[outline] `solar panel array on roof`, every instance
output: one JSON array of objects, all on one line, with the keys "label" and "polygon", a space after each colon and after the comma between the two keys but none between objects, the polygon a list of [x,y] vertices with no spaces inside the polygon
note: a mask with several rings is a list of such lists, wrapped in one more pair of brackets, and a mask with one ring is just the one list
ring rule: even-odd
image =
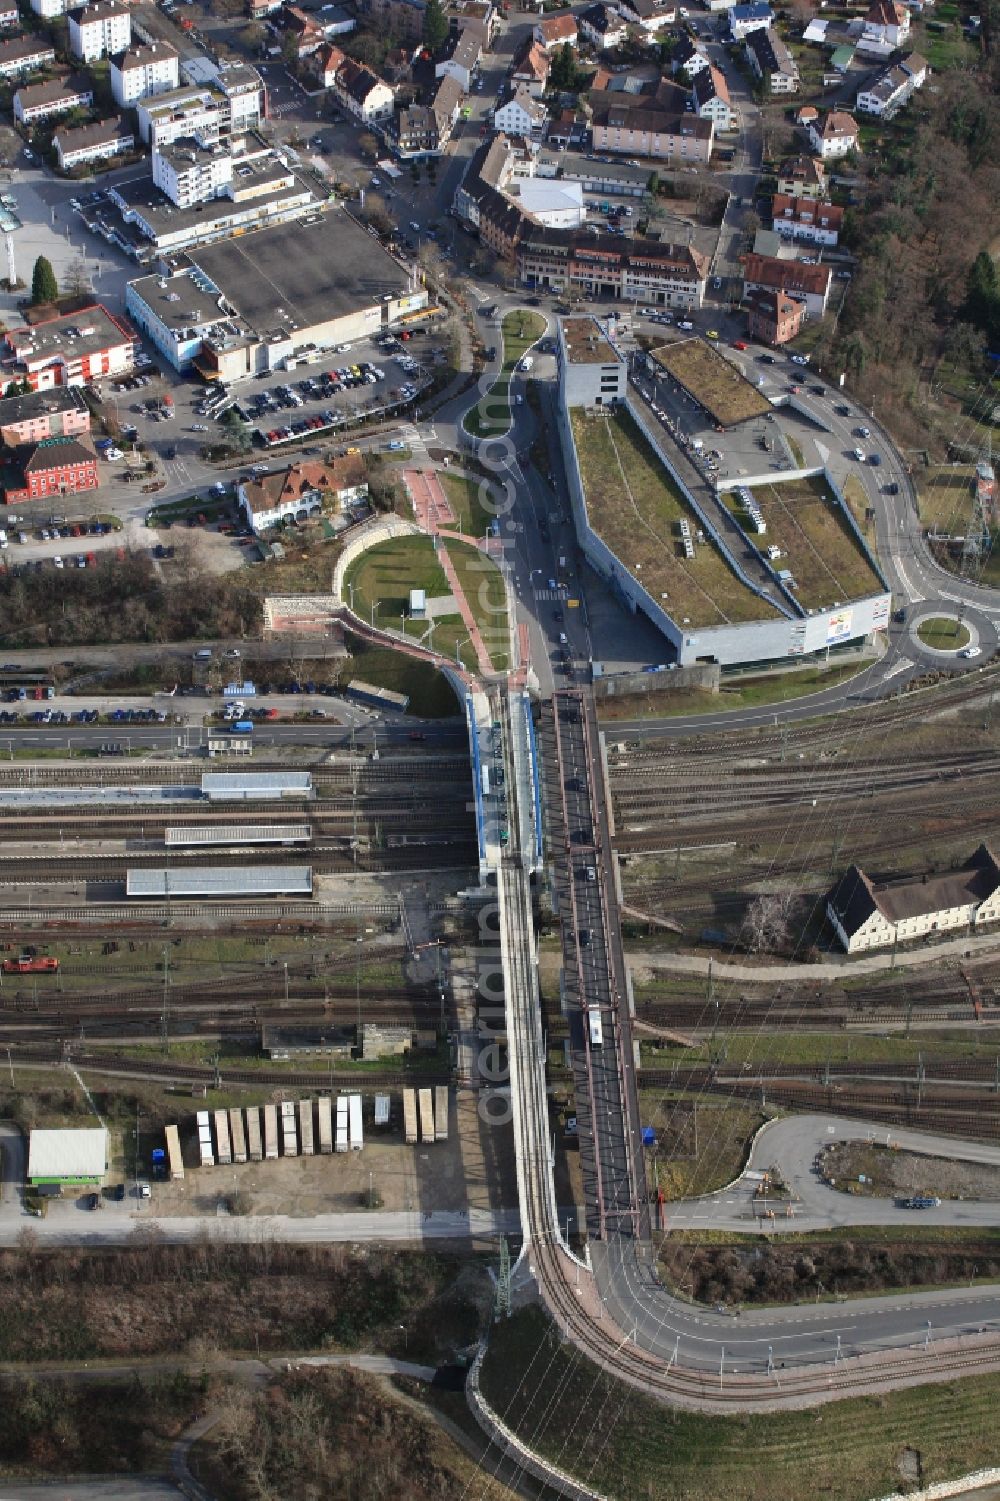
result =
[{"label": "solar panel array on roof", "polygon": [[233,772],[229,773],[203,773],[201,780],[202,795],[210,799],[247,799],[280,798],[286,796],[308,796],[312,790],[311,774],[304,772]]},{"label": "solar panel array on roof", "polygon": [[312,871],[310,866],[262,866],[205,867],[182,869],[128,869],[126,881],[126,892],[128,897],[246,897],[277,894],[312,895]]},{"label": "solar panel array on roof", "polygon": [[291,844],[311,841],[312,835],[309,826],[296,824],[280,825],[259,825],[179,826],[166,829],[164,842],[166,847],[178,847],[212,845],[236,845],[256,843],[274,843]]}]

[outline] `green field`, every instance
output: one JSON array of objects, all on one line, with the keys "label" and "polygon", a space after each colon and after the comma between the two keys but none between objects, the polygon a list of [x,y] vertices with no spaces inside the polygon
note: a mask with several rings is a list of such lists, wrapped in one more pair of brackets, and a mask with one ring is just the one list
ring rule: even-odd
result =
[{"label": "green field", "polygon": [[622,696],[598,701],[598,715],[600,720],[685,716],[699,713],[719,715],[731,710],[788,701],[837,686],[865,668],[869,663],[852,663],[829,667],[754,677],[725,679],[718,694],[695,688],[685,688],[646,695]]},{"label": "green field", "polygon": [[464,417],[463,426],[470,435],[482,438],[503,435],[511,425],[509,390],[512,375],[524,354],[545,332],[546,320],[539,314],[517,309],[504,317],[501,330],[503,364],[497,379],[478,403]]},{"label": "green field", "polygon": [[970,630],[956,619],[942,616],[935,616],[923,621],[918,627],[917,632],[919,639],[927,646],[937,650],[958,650],[967,645],[970,639]]},{"label": "green field", "polygon": [[[938,1033],[922,1030],[908,1038],[902,1031],[887,1034],[835,1031],[797,1031],[790,1027],[770,1033],[735,1030],[727,1027],[713,1045],[709,1038],[690,1046],[642,1042],[643,1066],[661,1068],[676,1065],[695,1067],[723,1051],[725,1068],[739,1068],[744,1062],[758,1067],[782,1063],[809,1066],[827,1063],[915,1063],[922,1056],[953,1061],[992,1057],[996,1036],[980,1041],[976,1035],[966,1038],[941,1038]],[[655,992],[648,988],[644,993],[650,999]]]},{"label": "green field", "polygon": [[455,529],[471,537],[483,537],[497,513],[490,502],[491,492],[486,482],[474,476],[439,471],[438,476],[455,515]]},{"label": "green field", "polygon": [[[475,671],[479,662],[457,605],[433,619],[412,619],[409,615],[410,590],[425,589],[429,600],[452,594],[431,537],[411,535],[392,539],[367,551],[348,568],[344,588],[358,616],[376,626],[398,631]],[[509,663],[505,586],[498,569],[476,546],[450,539],[447,550],[497,670],[505,670]]]},{"label": "green field", "polygon": [[711,542],[696,544],[694,559],[685,559],[679,529],[680,520],[687,520],[695,537],[699,523],[630,415],[620,406],[607,415],[592,416],[575,407],[570,414],[591,527],[672,618],[700,627],[771,618],[775,609],[743,585]]},{"label": "green field", "polygon": [[1000,1376],[989,1375],[827,1404],[809,1411],[713,1416],[663,1406],[606,1376],[564,1340],[539,1309],[530,1307],[493,1326],[480,1380],[486,1398],[528,1445],[617,1501],[865,1501],[904,1489],[904,1464],[913,1449],[919,1457],[922,1484],[929,1485],[996,1462],[996,1414],[1000,1400]]},{"label": "green field", "polygon": [[916,479],[920,520],[924,527],[941,535],[963,536],[973,516],[973,487],[975,468],[970,464],[931,466],[919,472]]},{"label": "green field", "polygon": [[822,477],[754,487],[753,493],[768,528],[761,542],[779,546],[785,555],[779,565],[793,574],[795,596],[806,609],[823,609],[883,591],[883,587]]}]

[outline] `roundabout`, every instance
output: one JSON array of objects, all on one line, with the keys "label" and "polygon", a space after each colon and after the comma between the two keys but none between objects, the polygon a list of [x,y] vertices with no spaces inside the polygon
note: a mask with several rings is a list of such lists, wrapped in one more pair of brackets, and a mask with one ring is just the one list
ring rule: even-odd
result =
[{"label": "roundabout", "polygon": [[985,622],[982,629],[970,616],[969,612],[953,613],[937,604],[932,608],[926,608],[908,622],[908,633],[912,644],[918,653],[930,658],[939,666],[953,661],[956,665],[982,653]]}]

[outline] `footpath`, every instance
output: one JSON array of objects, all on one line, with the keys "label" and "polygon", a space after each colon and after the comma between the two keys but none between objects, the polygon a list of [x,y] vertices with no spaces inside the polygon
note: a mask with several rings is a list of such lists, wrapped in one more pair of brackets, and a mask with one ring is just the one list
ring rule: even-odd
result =
[{"label": "footpath", "polygon": [[709,956],[626,951],[626,958],[630,965],[709,977],[717,981],[729,980],[746,983],[778,982],[794,980],[840,981],[862,974],[878,974],[890,969],[909,969],[937,963],[946,958],[963,959],[1000,950],[1000,932],[973,937],[960,937],[913,950],[898,951],[894,956],[887,950],[859,957],[844,956],[810,963],[764,964],[756,965],[728,963]]}]

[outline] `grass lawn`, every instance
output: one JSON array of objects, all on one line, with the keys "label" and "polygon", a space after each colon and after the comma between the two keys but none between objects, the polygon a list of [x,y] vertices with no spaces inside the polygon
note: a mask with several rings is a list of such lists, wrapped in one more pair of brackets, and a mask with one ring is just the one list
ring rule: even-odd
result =
[{"label": "grass lawn", "polygon": [[[908,1038],[901,1032],[885,1034],[833,1031],[798,1031],[788,1027],[771,1034],[726,1028],[715,1045],[715,1053],[724,1043],[726,1068],[735,1068],[746,1062],[753,1065],[783,1062],[808,1066],[828,1063],[916,1063],[921,1056],[952,1060],[973,1059],[991,1055],[972,1037],[965,1040],[942,1039],[934,1032],[922,1031]],[[694,1066],[709,1062],[710,1041],[706,1039],[694,1046],[642,1044],[643,1065],[647,1067]]]},{"label": "grass lawn", "polygon": [[448,472],[439,472],[438,476],[456,517],[455,528],[467,535],[482,537],[497,514],[491,503],[491,493],[487,482],[476,477]]},{"label": "grass lawn", "polygon": [[924,527],[943,535],[963,536],[973,516],[973,496],[974,466],[969,464],[931,466],[919,472],[917,479],[918,502],[920,519]]},{"label": "grass lawn", "polygon": [[373,646],[355,637],[347,637],[352,655],[342,675],[342,682],[357,677],[370,684],[409,695],[408,712],[419,717],[434,718],[455,716],[461,709],[449,681],[429,663],[418,661],[390,648]]},{"label": "grass lawn", "polygon": [[809,1501],[866,1501],[901,1489],[901,1460],[910,1448],[919,1451],[924,1486],[996,1463],[996,1414],[1000,1396],[1000,1376],[987,1375],[828,1404],[813,1410],[728,1416],[702,1415],[660,1405],[605,1375],[567,1343],[539,1309],[530,1307],[493,1326],[482,1372],[483,1392],[502,1417],[533,1447],[617,1501]]},{"label": "grass lawn", "polygon": [[631,417],[619,406],[610,415],[590,416],[578,407],[570,412],[591,527],[674,620],[705,626],[773,617],[774,608],[740,583],[711,543],[697,544],[693,560],[684,559],[678,523],[685,518],[696,536],[699,523]]},{"label": "grass lawn", "polygon": [[496,671],[507,671],[512,665],[510,659],[510,639],[506,591],[502,576],[494,563],[479,549],[473,545],[448,541],[448,554],[457,573],[467,600],[475,616],[492,664]]},{"label": "grass lawn", "polygon": [[843,495],[855,521],[869,545],[874,546],[876,539],[876,530],[874,520],[869,519],[871,505],[864,489],[856,475],[850,474],[845,482],[841,487]]},{"label": "grass lawn", "polygon": [[501,330],[503,357],[501,372],[489,390],[463,419],[463,426],[468,433],[477,437],[501,436],[509,428],[511,421],[509,390],[511,377],[523,355],[544,332],[546,320],[539,314],[522,310],[515,310],[504,317]]},{"label": "grass lawn", "polygon": [[836,686],[863,669],[857,663],[755,678],[725,680],[719,695],[696,689],[682,689],[672,692],[598,700],[598,713],[601,721],[647,717],[669,717],[702,713],[720,714],[733,709],[786,701]]},{"label": "grass lawn", "polygon": [[930,24],[917,22],[913,30],[912,43],[927,60],[936,73],[974,65],[977,54],[974,44],[967,39],[957,24],[946,25],[950,17],[940,10],[934,10]]},{"label": "grass lawn", "polygon": [[917,631],[918,637],[926,645],[937,650],[958,650],[967,645],[970,639],[970,633],[967,627],[956,619],[938,616],[929,618],[920,624]]},{"label": "grass lawn", "polygon": [[766,543],[778,544],[786,555],[782,563],[794,576],[796,597],[807,608],[820,609],[883,591],[882,585],[850,530],[845,518],[821,476],[811,480],[797,480],[755,487],[753,493],[767,524]]},{"label": "grass lawn", "polygon": [[[435,552],[432,538],[423,536],[397,537],[369,550],[349,568],[344,586],[358,616],[382,627],[400,631],[455,661],[457,654],[468,669],[476,671],[479,663],[457,606],[447,614],[431,619],[410,619],[408,612],[410,590],[423,588],[430,599],[451,595],[450,585]],[[495,669],[504,671],[509,665],[509,639],[506,633],[506,601],[503,581],[494,563],[470,543],[450,542],[447,549],[481,629]]]},{"label": "grass lawn", "polygon": [[645,1152],[647,1177],[651,1189],[659,1187],[668,1201],[715,1192],[736,1179],[745,1166],[752,1137],[767,1117],[753,1104],[743,1101],[730,1104],[716,1097],[701,1099],[644,1087],[640,1076],[640,1106],[643,1123],[657,1130],[657,1148]]}]

